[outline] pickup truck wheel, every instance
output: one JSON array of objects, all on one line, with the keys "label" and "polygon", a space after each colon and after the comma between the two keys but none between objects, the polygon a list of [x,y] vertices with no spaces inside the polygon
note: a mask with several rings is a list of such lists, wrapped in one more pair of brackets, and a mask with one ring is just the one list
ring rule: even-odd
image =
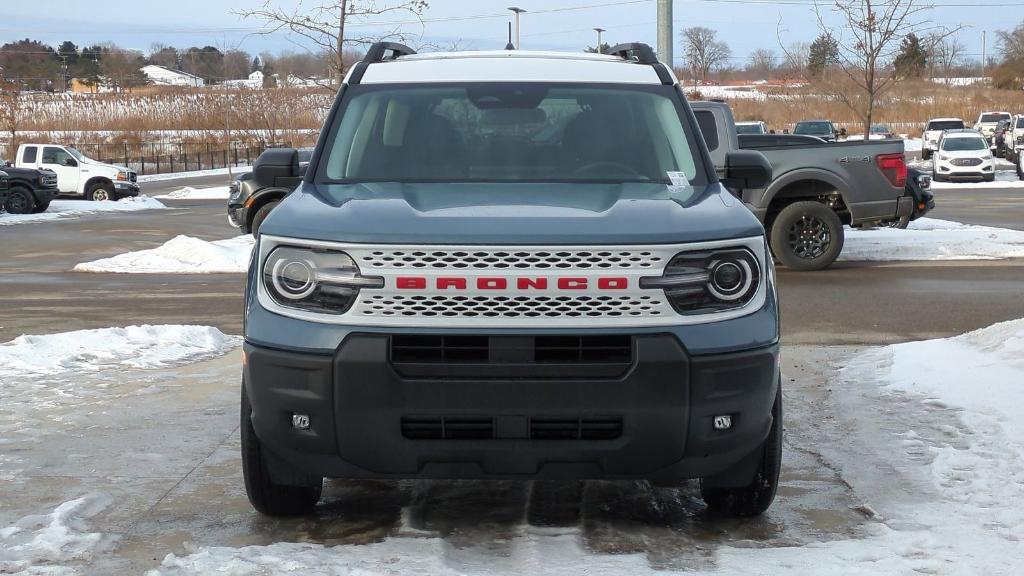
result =
[{"label": "pickup truck wheel", "polygon": [[768,509],[774,500],[777,490],[781,468],[783,425],[781,386],[777,393],[772,409],[773,422],[768,436],[761,447],[748,457],[761,459],[751,484],[736,488],[719,488],[706,485],[705,481],[701,480],[701,494],[710,512],[731,517],[747,517],[759,515]]},{"label": "pickup truck wheel", "polygon": [[46,211],[50,204],[50,200],[45,202],[38,202],[32,212],[35,213],[41,213]]},{"label": "pickup truck wheel", "polygon": [[842,223],[837,214],[823,204],[813,201],[799,201],[785,207],[775,219],[771,229],[771,245],[773,253],[784,265],[792,269],[808,271],[824,269],[833,263],[841,252],[844,240]]},{"label": "pickup truck wheel", "polygon": [[265,204],[258,209],[252,218],[251,231],[253,238],[259,238],[259,229],[265,219],[269,214],[281,201],[272,201]]},{"label": "pickup truck wheel", "polygon": [[256,435],[251,422],[252,410],[243,384],[242,388],[240,432],[244,482],[248,498],[253,507],[260,513],[272,516],[291,516],[304,515],[311,512],[320,498],[322,490],[322,478],[319,486],[289,486],[276,483],[271,478],[270,467],[280,463],[268,461],[268,454]]},{"label": "pickup truck wheel", "polygon": [[90,186],[86,193],[86,199],[92,201],[116,201],[117,197],[113,186],[101,183],[97,183]]},{"label": "pickup truck wheel", "polygon": [[929,160],[931,157],[931,151],[928,149],[924,148],[921,153],[922,159],[923,160]]},{"label": "pickup truck wheel", "polygon": [[17,186],[10,189],[8,197],[3,207],[11,214],[28,214],[33,212],[36,204],[34,196],[31,191],[21,186]]}]

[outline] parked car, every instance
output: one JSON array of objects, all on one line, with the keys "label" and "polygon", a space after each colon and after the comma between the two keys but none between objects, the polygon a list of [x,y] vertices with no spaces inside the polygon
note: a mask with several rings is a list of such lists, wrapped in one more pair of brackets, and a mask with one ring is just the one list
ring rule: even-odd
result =
[{"label": "parked car", "polygon": [[1024,114],[1019,114],[1014,116],[1010,129],[1006,138],[1006,153],[1005,158],[1011,161],[1019,164],[1018,159],[1024,151]]},{"label": "parked car", "polygon": [[928,121],[924,128],[923,134],[922,157],[923,160],[929,160],[938,146],[938,142],[941,135],[945,130],[961,130],[966,128],[966,124],[963,120],[955,118],[936,118]]},{"label": "parked car", "polygon": [[999,121],[1012,119],[1012,115],[1008,112],[982,112],[977,121],[972,128],[982,134],[991,146],[994,133]]},{"label": "parked car", "polygon": [[912,197],[914,201],[914,208],[912,213],[883,223],[891,227],[904,229],[908,227],[909,222],[920,218],[935,207],[934,196],[930,189],[931,177],[929,173],[910,167],[908,171],[906,186],[906,195]]},{"label": "parked car", "polygon": [[22,214],[43,212],[49,207],[50,203],[57,195],[57,176],[53,171],[46,169],[17,168],[12,166],[10,162],[0,159],[0,167],[7,175],[9,189],[5,200],[0,204],[7,212],[15,214]]},{"label": "parked car", "polygon": [[999,121],[993,133],[991,141],[994,156],[999,157],[1004,157],[1007,153],[1007,139],[1012,128],[1013,119],[1005,119]]},{"label": "parked car", "polygon": [[767,134],[768,130],[764,121],[746,121],[744,122],[737,122],[736,125],[737,133],[746,135]]},{"label": "parked car", "polygon": [[799,270],[818,270],[829,266],[840,254],[844,239],[844,226],[880,225],[913,214],[915,200],[906,194],[907,168],[902,140],[851,141],[827,144],[819,138],[794,145],[771,143],[793,138],[809,138],[799,135],[740,136],[735,133],[731,111],[725,103],[695,102],[691,104],[713,160],[720,173],[728,169],[728,152],[739,149],[760,151],[772,166],[773,179],[767,186],[738,189],[737,194],[765,225],[774,256],[788,267]]},{"label": "parked car", "polygon": [[136,173],[126,167],[100,162],[89,158],[73,147],[54,144],[30,144],[19,145],[14,165],[19,168],[44,169],[52,170],[57,176],[59,194],[77,196],[96,201],[117,200],[124,197],[136,196],[140,193]]},{"label": "parked car", "polygon": [[872,124],[870,127],[870,139],[889,139],[897,137],[887,124]]},{"label": "parked car", "polygon": [[962,130],[946,130],[938,142],[938,149],[933,159],[933,178],[936,181],[963,180],[972,179],[992,182],[995,177],[995,159],[986,139],[978,131],[966,129]]},{"label": "parked car", "polygon": [[[261,224],[264,220],[283,198],[297,187],[302,177],[290,178],[275,174],[264,180],[259,180],[259,175],[255,171],[239,175],[231,184],[227,207],[229,223],[240,229],[243,234],[251,234],[258,237]],[[295,168],[300,175],[304,173],[313,152],[312,148],[296,149],[294,158]]]},{"label": "parked car", "polygon": [[[762,225],[724,187],[761,187],[771,178],[764,155],[747,149],[730,151],[723,180],[718,180],[677,79],[646,44],[617,45],[603,54],[514,51],[418,54],[396,43],[377,43],[346,77],[305,178],[264,221],[247,277],[240,428],[243,478],[249,501],[261,514],[309,514],[319,502],[325,478],[558,479],[630,479],[675,485],[695,477],[710,514],[747,518],[764,512],[775,498],[781,463],[782,411],[776,284]],[[294,149],[264,152],[254,169],[256,180],[299,177]]]},{"label": "parked car", "polygon": [[828,120],[809,120],[807,121],[801,121],[796,124],[792,134],[799,135],[808,135],[817,137],[828,142],[834,142],[838,139],[839,133],[832,122]]}]

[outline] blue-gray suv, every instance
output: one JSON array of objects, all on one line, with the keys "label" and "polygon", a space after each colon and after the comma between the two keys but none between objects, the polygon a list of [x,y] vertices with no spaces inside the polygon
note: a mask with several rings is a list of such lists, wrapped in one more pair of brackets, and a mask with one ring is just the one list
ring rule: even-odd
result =
[{"label": "blue-gray suv", "polygon": [[418,55],[400,44],[380,43],[349,72],[305,171],[293,149],[266,152],[255,169],[261,179],[301,177],[301,184],[263,221],[248,277],[241,418],[244,480],[255,509],[270,515],[307,514],[319,500],[324,478],[551,479],[644,479],[667,484],[698,477],[708,509],[734,517],[760,514],[772,503],[778,483],[782,442],[778,309],[773,265],[761,223],[733,194],[769,182],[772,169],[759,151],[732,150],[720,177],[676,79],[645,44],[618,45],[605,55],[507,51]]}]

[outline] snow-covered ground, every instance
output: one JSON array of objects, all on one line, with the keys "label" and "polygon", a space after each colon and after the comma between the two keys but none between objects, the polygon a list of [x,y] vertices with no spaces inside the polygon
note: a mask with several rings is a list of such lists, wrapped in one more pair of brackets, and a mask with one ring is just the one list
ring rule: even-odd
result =
[{"label": "snow-covered ground", "polygon": [[866,229],[847,229],[845,241],[840,260],[863,261],[957,260],[969,260],[1015,258],[1024,258],[1024,231],[973,225],[931,218],[921,218],[912,222],[906,230],[888,228]]},{"label": "snow-covered ground", "polygon": [[155,196],[158,199],[227,199],[230,194],[229,186],[219,186],[203,188],[194,188],[189,186],[173,191],[167,194]]},{"label": "snow-covered ground", "polygon": [[[138,182],[154,182],[187,178],[209,176],[225,175],[229,174],[229,170],[225,168],[194,171],[145,175],[138,176]],[[231,174],[236,175],[253,171],[251,166],[240,166],[231,168]]]},{"label": "snow-covered ground", "polygon": [[179,235],[156,248],[124,253],[111,257],[75,265],[74,270],[84,272],[147,273],[183,273],[187,274],[210,273],[244,273],[247,269],[254,242],[252,235],[242,235],[232,238],[212,242],[184,235]]},{"label": "snow-covered ground", "polygon": [[153,369],[180,364],[223,354],[241,343],[240,337],[225,334],[213,327],[189,325],[143,325],[85,330],[43,335],[23,335],[0,345],[0,392],[10,392],[25,375],[53,375],[71,372],[90,372],[111,368]]},{"label": "snow-covered ground", "polygon": [[144,196],[126,198],[116,201],[53,200],[45,212],[34,214],[18,214],[0,213],[0,226],[18,224],[39,222],[70,218],[99,213],[124,212],[166,208],[166,206],[157,200]]},{"label": "snow-covered ground", "polygon": [[109,547],[115,541],[111,536],[89,531],[86,521],[111,503],[108,498],[96,496],[78,498],[64,503],[48,514],[26,516],[11,526],[0,528],[0,574],[48,575],[53,576],[76,574],[74,570],[61,566],[71,561],[88,561]]}]

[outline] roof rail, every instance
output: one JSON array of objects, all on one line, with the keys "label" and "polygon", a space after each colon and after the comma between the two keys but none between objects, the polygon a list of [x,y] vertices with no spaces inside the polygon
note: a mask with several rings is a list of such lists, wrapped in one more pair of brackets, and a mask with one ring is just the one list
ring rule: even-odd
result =
[{"label": "roof rail", "polygon": [[613,46],[606,53],[628,60],[634,61],[643,64],[654,64],[658,62],[657,56],[652,48],[648,44],[642,43],[624,43]]},{"label": "roof rail", "polygon": [[[396,59],[401,56],[406,56],[416,54],[415,50],[403,44],[394,42],[376,42],[369,48],[362,61],[369,63],[373,63]],[[386,57],[387,52],[391,52],[390,57]]]}]

